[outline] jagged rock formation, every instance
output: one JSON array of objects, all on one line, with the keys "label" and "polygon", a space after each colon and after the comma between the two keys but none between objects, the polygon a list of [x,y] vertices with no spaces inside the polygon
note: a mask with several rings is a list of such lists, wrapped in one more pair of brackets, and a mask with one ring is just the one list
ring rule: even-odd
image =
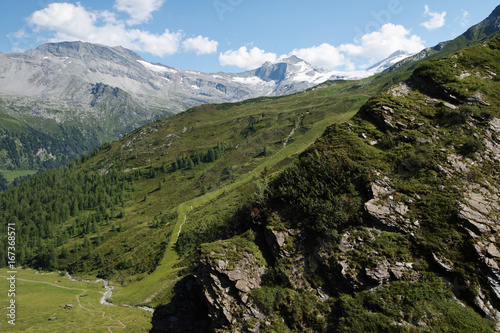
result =
[{"label": "jagged rock formation", "polygon": [[[219,259],[214,263],[211,256],[220,255],[225,256],[224,252],[215,253],[213,252],[201,262],[202,266],[196,273],[197,282],[202,286],[204,295],[208,306],[209,317],[214,328],[218,328],[230,326],[234,327],[235,331],[241,331],[244,327],[239,327],[242,323],[246,323],[253,319],[259,321],[265,317],[252,304],[249,300],[248,294],[254,289],[260,287],[261,279],[265,271],[265,266],[258,265],[256,256],[242,249],[241,258],[232,264],[229,260]],[[258,331],[258,326],[253,330]]]}]

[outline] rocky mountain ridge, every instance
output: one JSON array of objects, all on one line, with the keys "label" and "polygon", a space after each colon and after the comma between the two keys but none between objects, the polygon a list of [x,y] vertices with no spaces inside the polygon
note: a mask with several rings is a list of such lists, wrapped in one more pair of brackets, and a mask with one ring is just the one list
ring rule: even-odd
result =
[{"label": "rocky mountain ridge", "polygon": [[241,73],[217,73],[209,74],[193,71],[185,71],[159,64],[153,64],[144,60],[137,54],[121,47],[114,47],[78,42],[64,42],[40,45],[37,49],[17,54],[0,54],[0,92],[5,95],[41,98],[40,104],[45,98],[52,99],[61,98],[81,107],[86,106],[86,101],[79,102],[79,96],[75,96],[74,92],[84,90],[87,85],[103,84],[123,90],[145,107],[163,107],[175,114],[200,103],[223,102],[232,102],[262,96],[274,96],[300,91],[330,79],[361,78],[376,72],[357,73],[353,74],[329,71],[315,67],[294,56],[272,63],[267,62],[261,68]]}]

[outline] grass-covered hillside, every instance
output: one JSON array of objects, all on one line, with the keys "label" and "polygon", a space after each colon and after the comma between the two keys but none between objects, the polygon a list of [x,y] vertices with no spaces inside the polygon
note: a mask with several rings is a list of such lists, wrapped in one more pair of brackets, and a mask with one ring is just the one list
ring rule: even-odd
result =
[{"label": "grass-covered hillside", "polygon": [[[448,58],[422,63],[408,80],[370,98],[350,121],[329,126],[323,135],[293,163],[275,177],[263,175],[253,201],[233,217],[232,224],[240,225],[241,234],[215,243],[203,244],[193,256],[193,276],[179,282],[171,305],[157,309],[153,321],[153,332],[178,331],[209,326],[214,330],[264,332],[306,331],[361,332],[493,332],[499,325],[500,282],[498,224],[500,216],[500,142],[498,135],[500,128],[500,36],[492,41],[463,50]],[[180,309],[196,309],[196,317]],[[182,318],[178,323],[169,321],[172,316]]]},{"label": "grass-covered hillside", "polygon": [[[207,105],[194,108],[181,114],[146,125],[126,136],[60,168],[42,173],[0,195],[0,219],[6,223],[16,223],[17,264],[47,270],[67,270],[79,276],[96,276],[112,280],[118,285],[112,300],[117,303],[159,305],[168,301],[176,281],[186,275],[191,264],[189,259],[199,245],[238,233],[247,227],[228,222],[245,202],[250,202],[256,190],[262,188],[262,179],[283,170],[301,152],[317,139],[330,124],[347,121],[374,93],[380,92],[384,81],[363,80],[330,82],[327,87],[280,98],[261,98],[234,104]],[[5,246],[0,248],[0,265],[6,265]],[[5,245],[7,239],[5,229],[0,237],[0,242]]]},{"label": "grass-covered hillside", "polygon": [[[55,121],[48,120],[42,121],[33,117],[25,117],[21,120],[9,116],[5,110],[8,106],[0,98],[0,190],[5,190],[8,185],[18,184],[23,177],[41,171],[58,167],[98,146],[100,141],[95,131],[89,130],[83,130],[74,124],[59,124]],[[29,122],[37,123],[36,127]]]}]

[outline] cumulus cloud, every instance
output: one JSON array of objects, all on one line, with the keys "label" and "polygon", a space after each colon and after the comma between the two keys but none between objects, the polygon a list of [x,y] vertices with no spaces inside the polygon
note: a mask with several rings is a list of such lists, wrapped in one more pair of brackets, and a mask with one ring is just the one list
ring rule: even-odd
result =
[{"label": "cumulus cloud", "polygon": [[269,53],[262,50],[257,47],[253,47],[252,49],[248,50],[246,46],[242,46],[237,50],[230,50],[220,54],[219,57],[219,61],[222,66],[228,66],[226,65],[236,66],[240,68],[249,69],[253,69],[261,66],[264,62],[268,61],[272,62],[276,62],[278,57],[275,53]]},{"label": "cumulus cloud", "polygon": [[366,58],[371,62],[379,61],[387,57],[398,50],[403,50],[409,53],[415,53],[420,51],[425,48],[424,42],[418,35],[411,35],[411,31],[406,29],[401,25],[396,25],[389,23],[382,26],[380,30],[363,35],[360,39],[358,44],[344,44],[339,47],[339,50],[350,56]]},{"label": "cumulus cloud", "polygon": [[116,0],[114,6],[117,10],[125,12],[130,15],[130,19],[126,21],[128,25],[132,25],[139,24],[146,22],[153,17],[152,16],[151,13],[161,8],[165,0]]},{"label": "cumulus cloud", "polygon": [[76,5],[69,3],[51,3],[44,9],[34,12],[28,19],[28,21],[39,29],[55,30],[59,36],[79,35],[82,36],[86,34],[95,32],[94,24],[97,19],[97,15],[86,10],[80,4]]},{"label": "cumulus cloud", "polygon": [[[182,44],[186,51],[194,51],[198,54],[216,53],[217,42],[202,36],[188,39],[183,42],[183,35],[181,31],[171,32],[167,29],[161,35],[142,30],[129,28],[124,21],[117,19],[115,13],[108,11],[89,11],[80,4],[64,3],[52,3],[45,8],[33,13],[28,20],[35,30],[47,30],[53,32],[50,42],[71,41],[78,40],[112,46],[122,46],[137,51],[150,53],[161,57],[179,52]],[[126,3],[130,6],[140,1],[129,1],[116,1],[125,7]],[[145,3],[154,4],[154,1],[145,1]],[[143,18],[145,14],[141,14]]]},{"label": "cumulus cloud", "polygon": [[197,55],[206,54],[211,54],[217,52],[218,41],[210,40],[208,37],[204,37],[200,35],[194,38],[189,38],[183,41],[182,44],[184,51],[191,52],[196,52]]},{"label": "cumulus cloud", "polygon": [[330,68],[334,68],[344,66],[348,70],[353,70],[355,65],[342,54],[338,48],[327,43],[324,43],[320,45],[308,48],[294,49],[289,55],[295,55],[311,64],[321,67]]},{"label": "cumulus cloud", "polygon": [[24,30],[22,29],[19,30],[13,34],[16,38],[25,38],[27,36]]},{"label": "cumulus cloud", "polygon": [[389,23],[384,25],[377,31],[363,35],[356,43],[343,44],[339,46],[335,46],[327,43],[307,48],[295,49],[287,55],[278,56],[273,53],[269,53],[256,47],[250,50],[246,47],[242,47],[237,50],[231,50],[220,54],[219,59],[221,65],[232,65],[248,69],[256,68],[266,61],[276,62],[278,60],[289,56],[294,55],[302,59],[315,66],[331,69],[353,71],[364,66],[355,66],[359,63],[363,63],[365,67],[387,58],[393,53],[400,50],[405,51],[411,54],[416,53],[425,48],[424,41],[418,36],[412,33],[401,25],[396,25]]},{"label": "cumulus cloud", "polygon": [[445,21],[446,11],[440,12],[442,13],[435,12],[431,12],[428,5],[425,5],[425,9],[424,14],[426,16],[430,16],[430,19],[427,21],[420,24],[429,30],[433,30],[444,26],[445,25]]}]

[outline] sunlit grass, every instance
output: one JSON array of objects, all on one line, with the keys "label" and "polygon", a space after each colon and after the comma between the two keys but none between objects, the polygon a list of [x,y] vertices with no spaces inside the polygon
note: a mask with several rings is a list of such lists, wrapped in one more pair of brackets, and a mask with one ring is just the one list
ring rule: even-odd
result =
[{"label": "sunlit grass", "polygon": [[[105,290],[102,282],[96,283],[72,281],[66,276],[61,276],[57,273],[37,274],[35,270],[22,270],[17,270],[16,279],[16,315],[15,326],[10,325],[6,316],[2,315],[0,321],[0,331],[5,332],[23,331],[28,332],[76,332],[83,331],[96,332],[125,331],[134,332],[149,331],[152,313],[141,309],[104,305],[99,303]],[[7,279],[7,269],[3,268],[0,271],[0,291],[6,296],[9,286]],[[4,297],[0,298],[0,306],[4,312],[11,298]],[[73,305],[73,309],[64,309],[67,304]]]}]

